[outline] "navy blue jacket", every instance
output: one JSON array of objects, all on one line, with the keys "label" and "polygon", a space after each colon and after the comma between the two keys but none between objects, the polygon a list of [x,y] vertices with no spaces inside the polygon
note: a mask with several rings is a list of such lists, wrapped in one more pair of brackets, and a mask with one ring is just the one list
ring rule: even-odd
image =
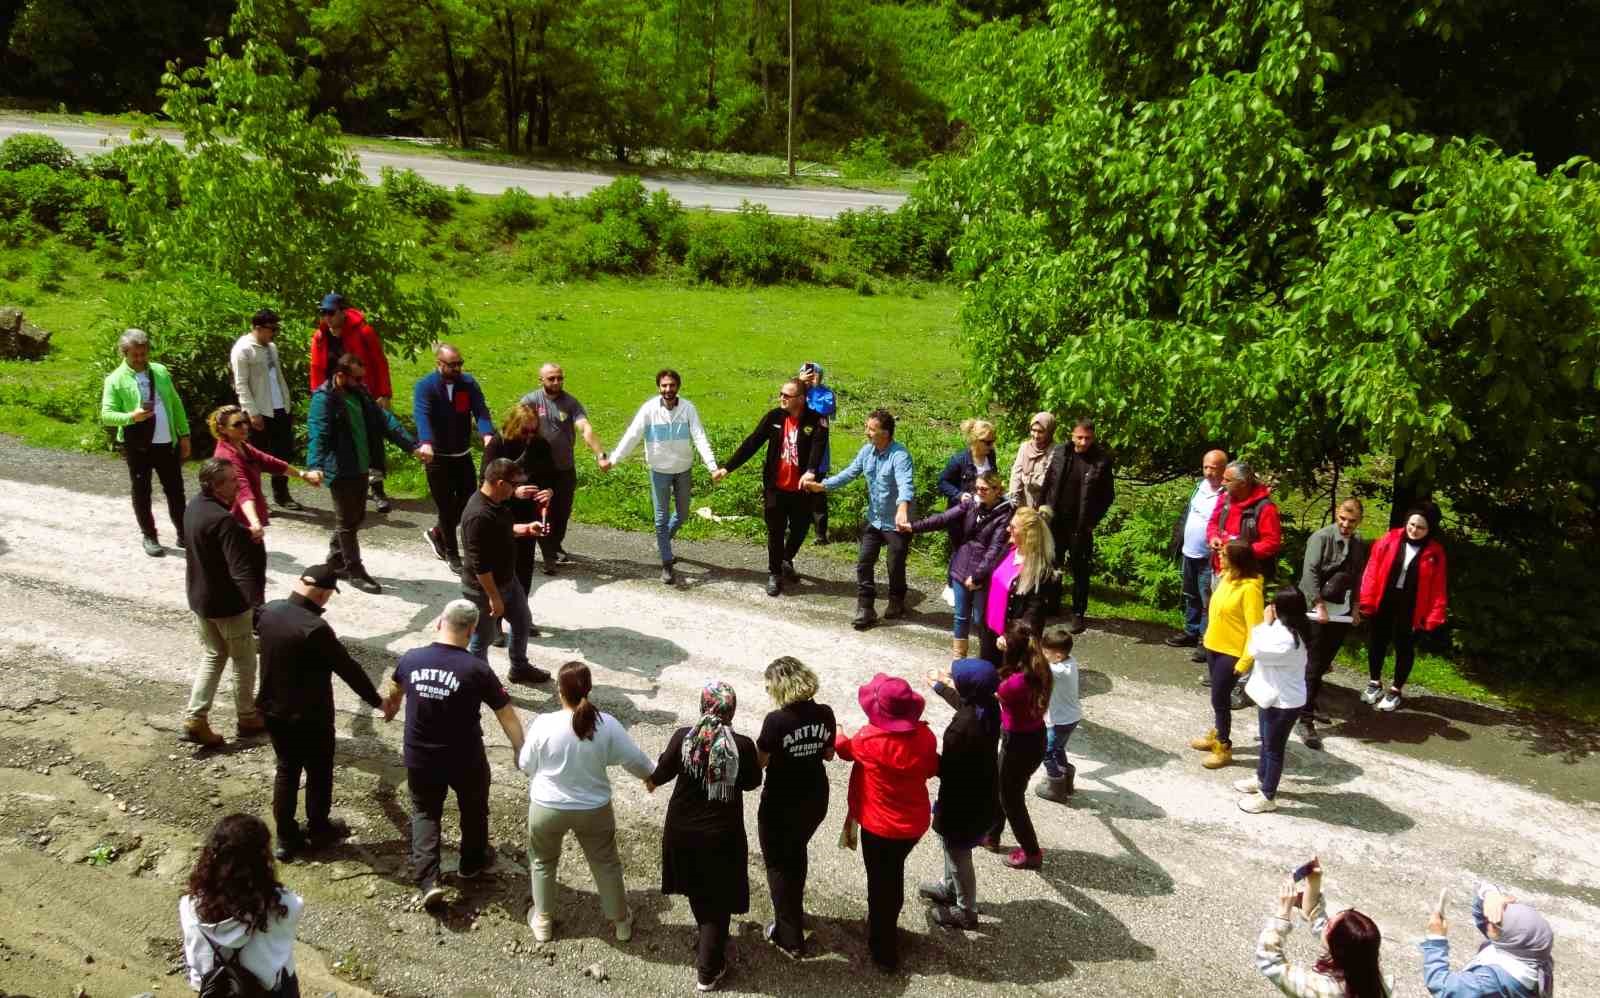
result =
[{"label": "navy blue jacket", "polygon": [[[947,509],[959,503],[963,493],[973,494],[978,472],[969,448],[963,448],[951,457],[940,476],[937,487],[940,493],[947,498]],[[991,453],[990,461],[991,467],[998,467]]]},{"label": "navy blue jacket", "polygon": [[447,393],[446,384],[437,370],[418,380],[413,389],[413,413],[420,443],[430,443],[437,454],[457,454],[471,450],[473,422],[475,418],[479,435],[494,434],[493,422],[480,387],[470,374],[462,373],[457,376],[453,401]]}]

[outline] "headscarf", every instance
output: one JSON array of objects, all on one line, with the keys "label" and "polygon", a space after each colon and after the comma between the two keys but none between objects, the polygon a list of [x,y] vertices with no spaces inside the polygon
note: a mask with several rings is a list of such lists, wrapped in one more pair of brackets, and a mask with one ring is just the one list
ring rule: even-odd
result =
[{"label": "headscarf", "polygon": [[[1029,421],[1030,432],[1020,446],[1013,466],[1012,477],[1012,491],[1021,505],[1036,505],[1038,497],[1028,494],[1042,486],[1053,444],[1053,439],[1057,421],[1055,416],[1048,412],[1038,412]],[[1041,447],[1033,439],[1031,428],[1036,423],[1044,427],[1048,435],[1047,443]]]},{"label": "headscarf", "polygon": [[952,664],[951,673],[953,684],[962,702],[974,708],[976,717],[986,733],[992,735],[998,734],[1000,727],[1000,709],[996,694],[999,683],[998,672],[993,664],[981,658],[966,658],[957,660]]},{"label": "headscarf", "polygon": [[736,696],[732,687],[723,682],[710,682],[702,689],[700,701],[701,717],[685,736],[682,745],[682,761],[685,772],[704,783],[708,800],[733,801],[739,772],[739,754],[732,727],[732,721],[736,707]]},{"label": "headscarf", "polygon": [[1533,908],[1525,904],[1513,902],[1505,907],[1499,926],[1500,939],[1485,941],[1468,967],[1483,966],[1499,968],[1541,998],[1547,998],[1554,994],[1553,963],[1553,932],[1547,920]]}]

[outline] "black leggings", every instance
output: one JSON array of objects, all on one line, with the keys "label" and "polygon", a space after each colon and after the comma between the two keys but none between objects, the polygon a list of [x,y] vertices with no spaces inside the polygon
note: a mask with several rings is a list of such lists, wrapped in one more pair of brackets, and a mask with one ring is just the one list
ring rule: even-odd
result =
[{"label": "black leggings", "polygon": [[1369,680],[1381,684],[1384,662],[1390,641],[1394,641],[1395,663],[1393,686],[1398,690],[1404,687],[1413,668],[1415,653],[1415,632],[1411,626],[1412,608],[1396,598],[1397,605],[1381,604],[1378,613],[1372,620],[1368,648]]},{"label": "black leggings", "polygon": [[726,967],[726,947],[729,936],[731,913],[712,899],[690,896],[689,901],[697,926],[696,961],[697,974],[700,982],[709,983]]},{"label": "black leggings", "polygon": [[1029,781],[1044,759],[1047,739],[1045,729],[1026,732],[1003,732],[999,767],[997,820],[989,829],[989,837],[998,840],[1009,820],[1020,847],[1031,856],[1040,852],[1037,836],[1027,808],[1026,793]]}]

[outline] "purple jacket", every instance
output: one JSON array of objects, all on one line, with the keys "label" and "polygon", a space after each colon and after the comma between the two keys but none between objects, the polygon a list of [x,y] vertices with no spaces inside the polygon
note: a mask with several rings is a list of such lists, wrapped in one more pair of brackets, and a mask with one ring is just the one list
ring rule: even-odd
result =
[{"label": "purple jacket", "polygon": [[1008,546],[1007,528],[1015,509],[1009,500],[1003,499],[987,509],[977,502],[958,504],[942,512],[914,522],[911,529],[916,533],[951,528],[953,542],[956,546],[949,569],[949,576],[953,584],[960,584],[970,576],[980,588],[985,585]]}]

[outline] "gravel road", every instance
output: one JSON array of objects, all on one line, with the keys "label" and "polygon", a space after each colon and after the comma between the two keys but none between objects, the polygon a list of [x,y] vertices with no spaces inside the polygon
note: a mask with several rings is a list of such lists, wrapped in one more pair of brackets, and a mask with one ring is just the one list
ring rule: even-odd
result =
[{"label": "gravel road", "polygon": [[[905,972],[888,978],[870,969],[863,938],[864,880],[858,856],[835,846],[847,770],[833,766],[833,812],[813,845],[808,899],[818,956],[795,965],[759,941],[770,914],[748,797],[753,910],[736,924],[729,992],[777,995],[1065,994],[1175,996],[1268,994],[1251,961],[1255,935],[1285,872],[1315,852],[1329,870],[1329,895],[1372,914],[1385,932],[1385,963],[1405,995],[1423,995],[1416,947],[1432,898],[1451,888],[1451,938],[1460,959],[1476,945],[1466,903],[1476,877],[1499,879],[1546,913],[1555,927],[1563,993],[1600,994],[1599,735],[1433,697],[1422,691],[1400,716],[1375,719],[1342,683],[1331,698],[1336,723],[1322,753],[1292,743],[1279,814],[1249,817],[1236,809],[1230,784],[1246,767],[1208,774],[1185,746],[1208,714],[1187,662],[1140,627],[1112,623],[1081,638],[1086,719],[1071,742],[1080,790],[1069,807],[1031,801],[1047,856],[1042,872],[1012,872],[990,855],[979,856],[980,930],[959,935],[928,927],[914,898],[902,914]],[[264,741],[204,753],[175,740],[197,646],[184,600],[181,558],[149,559],[139,551],[120,464],[105,458],[37,451],[0,436],[0,719],[0,995],[184,993],[175,969],[176,900],[202,834],[223,813],[268,810],[272,753]],[[307,994],[468,995],[677,994],[692,992],[692,921],[684,901],[659,895],[659,830],[667,800],[620,776],[616,801],[636,937],[627,945],[611,940],[580,855],[569,841],[557,941],[539,946],[522,922],[529,902],[520,842],[527,790],[491,724],[492,834],[502,853],[497,875],[460,887],[440,918],[416,910],[405,872],[407,829],[400,732],[339,686],[337,808],[358,834],[337,850],[283,867],[284,880],[308,899],[298,952]],[[579,528],[568,543],[579,559],[569,572],[535,582],[533,618],[545,631],[530,653],[546,669],[576,656],[592,664],[598,701],[653,755],[694,711],[701,682],[727,679],[743,698],[737,726],[752,733],[767,708],[759,677],[770,658],[791,653],[812,664],[845,727],[862,724],[854,688],[880,669],[913,679],[944,662],[946,616],[929,579],[912,620],[859,635],[848,627],[848,565],[801,554],[802,593],[775,602],[760,592],[759,552],[716,542],[686,546],[686,582],[670,589],[654,579],[649,537]],[[387,591],[336,595],[327,617],[375,678],[426,637],[425,628],[457,585],[422,548],[426,506],[407,503],[363,534],[370,568]],[[269,599],[284,595],[299,567],[321,559],[330,517],[316,510],[276,517],[269,531]],[[908,881],[936,874],[940,853],[930,836],[910,856]],[[555,709],[548,687],[513,689],[524,716]],[[1295,956],[1314,959],[1315,947],[1303,928],[1290,941]],[[941,730],[950,711],[931,697],[927,715]],[[231,731],[226,682],[214,722]],[[1254,737],[1237,738],[1245,765],[1255,762]],[[85,859],[100,846],[116,849],[112,863]]]},{"label": "gravel road", "polygon": [[[536,196],[582,195],[611,183],[615,176],[602,171],[560,170],[497,165],[423,154],[414,155],[357,147],[363,170],[375,183],[382,168],[413,169],[431,182],[452,188],[462,184],[479,194],[497,194],[517,186]],[[649,176],[642,178],[649,189],[664,189],[687,207],[735,212],[744,201],[767,206],[772,214],[831,218],[846,210],[858,211],[877,206],[893,212],[906,198],[901,194],[853,190],[705,182]],[[67,125],[29,119],[0,117],[0,139],[23,131],[52,135],[76,155],[87,156],[104,152],[108,145],[126,141],[129,130],[108,125],[80,124]],[[178,132],[161,131],[169,141],[182,142]]]}]

